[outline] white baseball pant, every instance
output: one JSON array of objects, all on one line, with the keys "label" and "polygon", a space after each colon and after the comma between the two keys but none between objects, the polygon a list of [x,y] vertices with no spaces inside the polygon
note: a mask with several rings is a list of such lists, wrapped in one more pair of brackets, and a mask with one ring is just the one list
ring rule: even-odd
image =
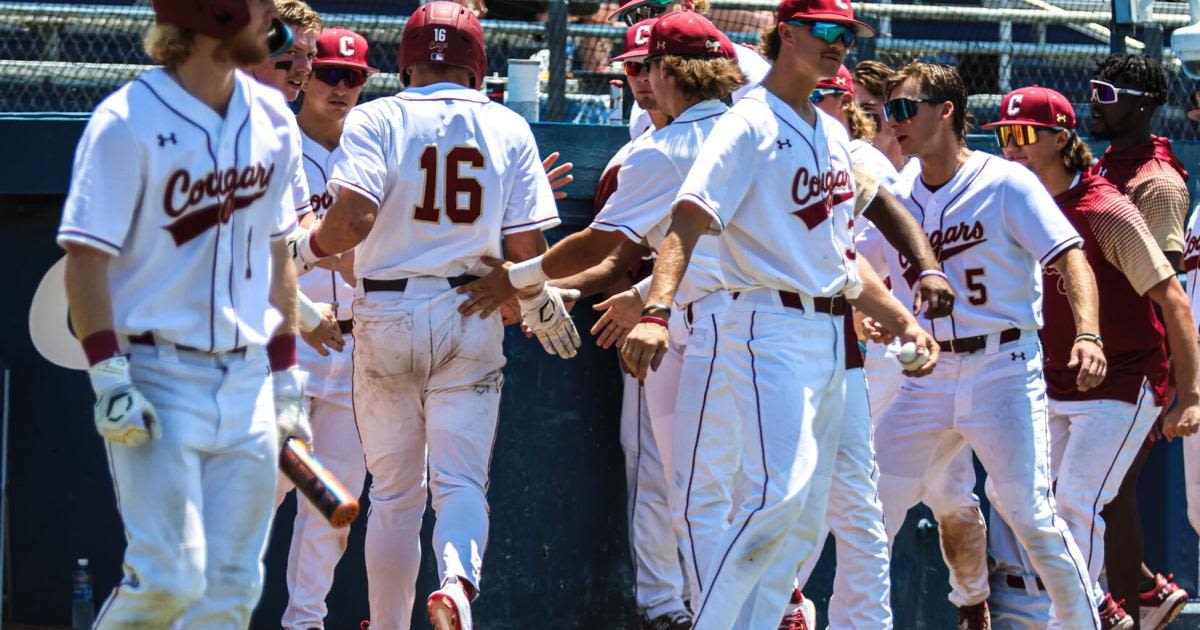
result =
[{"label": "white baseball pant", "polygon": [[991,590],[988,602],[993,630],[1044,630],[1050,622],[1050,600],[1043,586],[1039,586],[1039,580],[1026,553],[1005,521],[993,508],[989,514],[988,537],[988,549],[996,563],[990,578]]},{"label": "white baseball pant", "polygon": [[[998,335],[991,335],[985,349],[975,353],[942,353],[938,367],[931,376],[908,380],[877,426],[878,461],[883,474],[892,477],[891,486],[879,485],[885,505],[885,519],[889,514],[888,503],[917,500],[926,481],[936,479],[966,444],[972,447],[990,476],[992,503],[1011,525],[1044,582],[1055,605],[1052,628],[1099,628],[1099,619],[1088,582],[1086,564],[1062,518],[1056,514],[1050,484],[1049,456],[1050,440],[1040,346],[1034,331],[1024,331],[1020,340],[1000,346]],[[956,545],[945,528],[947,518],[931,505],[942,527],[943,551],[949,551]],[[952,567],[960,566],[957,557],[947,552],[947,563]]]},{"label": "white baseball pant", "polygon": [[1184,462],[1188,520],[1195,531],[1200,535],[1200,435],[1183,438],[1183,454]]},{"label": "white baseball pant", "polygon": [[[350,532],[350,527],[336,528],[304,497],[297,495],[297,509],[289,551],[286,578],[290,598],[280,624],[287,630],[306,630],[324,627],[324,620],[328,612],[325,601],[331,587],[336,567],[345,550]],[[314,453],[331,473],[354,493],[361,493],[366,474],[362,448],[352,408],[351,392],[348,387],[332,391],[326,388],[326,395],[320,398],[305,398],[313,434]],[[280,475],[282,495],[277,489],[277,506],[283,495],[294,487],[285,476]],[[353,352],[352,340],[346,336],[346,353]],[[343,364],[348,373],[352,366],[348,354]]]},{"label": "white baseball pant", "polygon": [[648,410],[649,384],[644,389],[634,377],[624,374],[620,440],[625,457],[630,545],[634,566],[635,588],[634,593],[639,609],[652,619],[668,612],[685,609],[683,601],[685,585],[679,550],[673,525],[666,469],[656,437],[651,416]]},{"label": "white baseball pant", "polygon": [[864,360],[864,372],[869,392],[870,412],[873,424],[877,424],[883,413],[893,402],[901,385],[907,377],[903,375],[902,368],[895,356],[900,346],[899,340],[887,345],[869,343]]},{"label": "white baseball pant", "polygon": [[103,630],[146,628],[247,628],[262,588],[262,563],[271,516],[278,453],[273,397],[265,354],[260,347],[219,355],[179,350],[173,344],[159,343],[155,346],[130,346],[132,382],[157,411],[163,436],[138,448],[106,444],[113,483],[128,542],[124,558],[125,576],[101,609],[94,627]]},{"label": "white baseball pant", "polygon": [[466,296],[455,293],[444,278],[411,277],[404,292],[382,291],[367,293],[355,300],[354,408],[368,469],[373,476],[365,548],[372,627],[377,630],[404,630],[409,628],[420,561],[420,529],[426,502],[426,483],[438,518],[432,536],[441,583],[452,577],[466,580],[479,592],[482,561],[487,541],[489,521],[486,499],[491,452],[495,440],[505,359],[502,352],[503,326],[498,312],[485,319],[461,316],[456,309]]},{"label": "white baseball pant", "polygon": [[[646,379],[647,401],[655,427],[665,427],[670,433],[660,437],[660,443],[671,443],[668,468],[671,472],[671,504],[680,550],[684,558],[693,609],[699,606],[705,581],[710,572],[716,550],[715,542],[725,535],[735,504],[735,492],[741,472],[741,431],[724,366],[716,357],[718,341],[717,322],[730,302],[729,293],[720,290],[690,304],[689,316],[673,315],[672,344],[659,368]],[[678,338],[687,338],[681,353]]]},{"label": "white baseball pant", "polygon": [[890,603],[890,555],[876,483],[877,477],[866,383],[863,369],[847,369],[846,374],[846,399],[833,479],[830,488],[825,523],[816,547],[796,577],[796,586],[802,590],[817,564],[826,538],[831,530],[836,538],[836,568],[832,595],[828,607],[828,627],[837,630],[844,628],[883,630],[893,627]]},{"label": "white baseball pant", "polygon": [[719,541],[696,540],[695,544],[715,547],[714,561],[696,616],[695,629],[776,628],[790,599],[796,572],[813,552],[824,521],[827,496],[833,471],[845,395],[842,317],[783,307],[777,291],[761,289],[744,292],[718,320],[716,360],[725,366],[742,431],[742,465],[745,496],[736,508],[729,527]]}]

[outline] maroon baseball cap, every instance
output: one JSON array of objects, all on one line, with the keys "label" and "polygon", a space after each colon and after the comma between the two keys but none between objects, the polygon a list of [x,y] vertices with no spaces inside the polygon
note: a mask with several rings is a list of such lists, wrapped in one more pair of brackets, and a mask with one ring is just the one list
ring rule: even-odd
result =
[{"label": "maroon baseball cap", "polygon": [[624,61],[629,60],[640,61],[649,55],[649,48],[650,34],[654,25],[660,19],[656,17],[640,21],[628,28],[625,34],[625,43],[624,52],[614,57],[609,61]]},{"label": "maroon baseball cap", "polygon": [[1054,90],[1038,86],[1016,89],[1003,97],[1000,107],[1000,120],[985,125],[981,128],[988,129],[1006,125],[1018,125],[1022,124],[1042,127],[1075,130],[1076,118],[1072,105],[1065,96]]},{"label": "maroon baseball cap", "polygon": [[777,11],[777,22],[784,22],[792,20],[798,20],[810,22],[830,22],[844,25],[853,29],[859,37],[871,37],[875,36],[875,30],[868,25],[855,19],[853,9],[849,0],[782,0]]},{"label": "maroon baseball cap", "polygon": [[836,89],[853,94],[853,76],[845,65],[841,65],[836,76],[822,79],[815,85],[819,89]]},{"label": "maroon baseball cap", "polygon": [[699,14],[692,11],[676,11],[660,17],[651,30],[648,44],[649,50],[648,56],[673,55],[687,57],[720,58],[735,59],[736,53],[732,41],[708,20]]},{"label": "maroon baseball cap", "polygon": [[317,52],[311,63],[314,67],[325,66],[336,66],[360,69],[370,72],[378,72],[378,70],[368,65],[367,58],[369,48],[366,40],[363,36],[342,27],[325,28],[320,34],[317,40]]},{"label": "maroon baseball cap", "polygon": [[671,0],[621,0],[619,4],[619,8],[607,16],[606,21],[613,21],[621,19],[625,13],[646,5],[654,5],[665,6]]}]

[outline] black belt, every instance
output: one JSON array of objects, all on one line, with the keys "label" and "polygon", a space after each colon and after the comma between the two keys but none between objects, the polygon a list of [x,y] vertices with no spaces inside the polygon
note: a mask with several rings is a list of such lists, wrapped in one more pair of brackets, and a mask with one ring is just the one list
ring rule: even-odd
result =
[{"label": "black belt", "polygon": [[[942,352],[965,353],[971,353],[976,352],[985,348],[988,335],[980,335],[976,336],[959,338],[938,342],[939,347]],[[999,335],[999,342],[1002,344],[1019,340],[1021,336],[1021,331],[1016,328],[1012,328],[1002,331]]]},{"label": "black belt", "polygon": [[[1011,588],[1024,590],[1026,587],[1026,582],[1022,577],[1010,574],[1005,574],[1005,581],[1007,586]],[[1036,578],[1036,583],[1038,590],[1045,591],[1045,587],[1040,577]]]},{"label": "black belt", "polygon": [[338,326],[340,331],[342,335],[352,334],[353,326],[353,320],[338,320]]},{"label": "black belt", "polygon": [[[364,292],[387,291],[402,292],[406,290],[409,278],[405,278],[389,280],[381,280],[366,278],[362,280]],[[454,276],[446,279],[451,288],[456,288],[467,284],[479,278],[477,276],[467,275]]]},{"label": "black belt", "polygon": [[[839,295],[831,297],[813,297],[814,312],[839,316],[844,315],[847,307],[847,302],[844,296]],[[799,293],[780,290],[778,292],[783,306],[804,311],[803,299]],[[741,292],[732,292],[733,300],[737,300]]]},{"label": "black belt", "polygon": [[[227,351],[215,352],[181,344],[174,344],[176,350],[209,354],[245,353],[246,348],[244,345]],[[132,335],[128,337],[129,343],[134,345],[157,346],[157,342],[151,332],[147,332],[140,335]]]}]

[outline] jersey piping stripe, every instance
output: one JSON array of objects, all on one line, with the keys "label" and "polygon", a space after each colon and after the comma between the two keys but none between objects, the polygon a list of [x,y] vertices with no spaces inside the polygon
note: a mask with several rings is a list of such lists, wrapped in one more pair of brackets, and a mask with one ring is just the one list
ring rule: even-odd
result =
[{"label": "jersey piping stripe", "polygon": [[[227,283],[230,305],[233,311],[234,329],[234,337],[233,348],[240,347],[240,338],[241,322],[237,309],[234,285],[234,263],[237,245],[232,235],[236,233],[236,213],[231,213],[229,217],[230,225],[230,236],[229,240],[230,262]],[[246,129],[250,121],[250,108],[235,134],[233,141],[234,163],[235,172],[239,163],[239,141]],[[248,265],[250,252],[248,247],[246,253]],[[218,248],[220,231],[218,227]],[[215,338],[213,345],[215,350]]]},{"label": "jersey piping stripe", "polygon": [[629,545],[631,553],[634,557],[633,568],[635,602],[638,601],[640,595],[638,570],[639,564],[637,556],[636,527],[638,500],[640,485],[640,468],[642,456],[642,434],[644,390],[643,382],[639,381],[637,390],[636,421],[636,436],[634,440],[636,447],[635,463],[633,474],[633,490],[630,500],[631,504],[629,524]]},{"label": "jersey piping stripe", "polygon": [[306,154],[302,154],[303,159],[307,160],[311,163],[317,168],[321,175],[324,183],[328,182],[328,176],[325,170],[319,162],[305,153]]},{"label": "jersey piping stripe", "polygon": [[331,184],[335,182],[373,200],[378,207],[382,204],[380,198],[373,193],[356,184],[343,179],[342,178],[334,177],[327,182]]},{"label": "jersey piping stripe", "polygon": [[[938,232],[944,234],[944,221],[946,213],[963,194],[970,190],[973,183],[984,170],[984,168],[992,158],[988,156],[976,171],[948,201],[942,207],[939,217]],[[958,338],[955,315],[952,311],[949,315],[951,327],[951,338]],[[924,188],[928,189],[918,173],[917,181]],[[941,250],[937,251],[939,264],[942,262],[941,255]],[[937,193],[931,192],[929,201],[932,201],[932,196]],[[935,339],[938,337],[934,334]],[[954,177],[950,179],[953,181]],[[936,320],[929,320],[932,322]]]},{"label": "jersey piping stripe", "polygon": [[294,230],[298,224],[295,220],[291,220],[285,229],[278,232],[270,234],[271,240],[276,240],[285,236]]},{"label": "jersey piping stripe", "polygon": [[180,118],[199,129],[205,135],[207,148],[209,155],[213,162],[214,170],[219,172],[219,164],[216,154],[213,149],[211,136],[206,128],[183,114],[173,107],[162,97],[143,78],[139,78],[134,81],[142,84],[163,106]]},{"label": "jersey piping stripe", "polygon": [[[714,313],[710,318],[712,323],[713,339],[712,355],[705,382],[705,387],[700,407],[687,487],[685,494],[685,501],[684,518],[688,534],[688,540],[693,570],[699,573],[698,560],[695,552],[696,547],[690,515],[690,502],[695,475],[696,465],[703,427],[708,395],[711,383],[717,352],[719,335]],[[703,584],[699,583],[695,586],[703,590]]]},{"label": "jersey piping stripe", "polygon": [[704,116],[698,118],[685,120],[677,119],[671,122],[670,125],[679,124],[689,124],[699,122],[707,119],[721,116],[727,112],[723,111],[721,112],[715,113]]},{"label": "jersey piping stripe", "polygon": [[522,231],[522,228],[526,228],[542,226],[549,223],[553,225],[547,227],[552,227],[562,223],[558,216],[545,218],[537,221],[511,225],[512,226],[501,226],[502,233],[508,233],[514,231]]},{"label": "jersey piping stripe", "polygon": [[402,94],[398,94],[394,97],[403,100],[421,102],[454,101],[471,103],[481,105],[488,105],[493,103],[490,99],[484,100],[477,100],[468,98],[443,96],[437,97],[416,97]]},{"label": "jersey piping stripe", "polygon": [[672,205],[672,213],[680,202],[686,200],[692,201],[706,210],[712,220],[716,222],[720,229],[719,231],[724,231],[726,226],[719,214],[708,202],[696,194],[688,192],[680,195]]},{"label": "jersey piping stripe", "polygon": [[[778,120],[786,125],[799,135],[801,139],[805,141],[813,155],[813,160],[816,165],[818,170],[822,167],[819,158],[819,154],[815,147],[813,141],[808,139],[803,132],[798,129],[768,105],[767,105],[771,112]],[[820,124],[819,114],[816,123]],[[814,135],[816,130],[814,125]]]},{"label": "jersey piping stripe", "polygon": [[758,389],[755,357],[751,344],[754,340],[754,327],[757,312],[753,311],[751,315],[749,327],[749,337],[746,343],[746,347],[750,357],[750,365],[752,373],[752,383],[755,395],[756,415],[763,475],[763,483],[760,504],[749,513],[737,533],[726,548],[721,560],[715,570],[709,584],[709,588],[704,594],[701,606],[695,618],[694,625],[698,625],[701,617],[707,608],[707,601],[720,576],[721,571],[730,553],[755,516],[765,507],[770,480],[770,474],[766,461],[760,398]]},{"label": "jersey piping stripe", "polygon": [[1082,247],[1083,241],[1081,237],[1077,236],[1073,236],[1055,245],[1052,249],[1039,259],[1040,265],[1047,266],[1052,263],[1066,251],[1073,248]]},{"label": "jersey piping stripe", "polygon": [[624,224],[612,223],[600,220],[593,220],[592,225],[598,230],[607,232],[620,231],[633,237],[633,240],[643,241],[645,237],[629,226]]},{"label": "jersey piping stripe", "polygon": [[71,228],[59,229],[58,235],[63,236],[71,236],[93,241],[115,251],[115,253],[120,253],[121,247],[111,242],[99,237],[77,229]]},{"label": "jersey piping stripe", "polygon": [[[1100,509],[1100,498],[1121,454],[1129,444],[1131,435],[1142,409],[1146,394],[1149,389],[1147,379],[1143,378],[1141,390],[1133,415],[1130,419],[1128,427],[1119,447],[1108,467],[1094,498],[1092,506],[1091,523],[1089,529],[1089,553],[1085,564],[1090,567],[1092,559],[1092,552],[1096,547],[1094,538],[1097,514]],[[1142,442],[1137,442],[1139,449]]]}]

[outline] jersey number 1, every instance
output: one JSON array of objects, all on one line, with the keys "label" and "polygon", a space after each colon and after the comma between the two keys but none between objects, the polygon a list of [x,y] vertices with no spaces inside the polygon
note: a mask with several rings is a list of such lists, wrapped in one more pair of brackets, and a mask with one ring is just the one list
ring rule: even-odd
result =
[{"label": "jersey number 1", "polygon": [[[459,146],[453,148],[444,157],[444,204],[447,216],[453,224],[473,224],[480,216],[482,211],[483,187],[477,179],[460,175],[460,168],[464,163],[473,168],[484,168],[485,156],[475,147]],[[436,195],[438,187],[439,166],[441,162],[437,145],[427,145],[421,155],[418,166],[425,172],[424,189],[420,202],[414,209],[414,218],[420,221],[439,223],[441,212],[437,205]],[[467,197],[465,205],[460,205],[463,196]]]}]

